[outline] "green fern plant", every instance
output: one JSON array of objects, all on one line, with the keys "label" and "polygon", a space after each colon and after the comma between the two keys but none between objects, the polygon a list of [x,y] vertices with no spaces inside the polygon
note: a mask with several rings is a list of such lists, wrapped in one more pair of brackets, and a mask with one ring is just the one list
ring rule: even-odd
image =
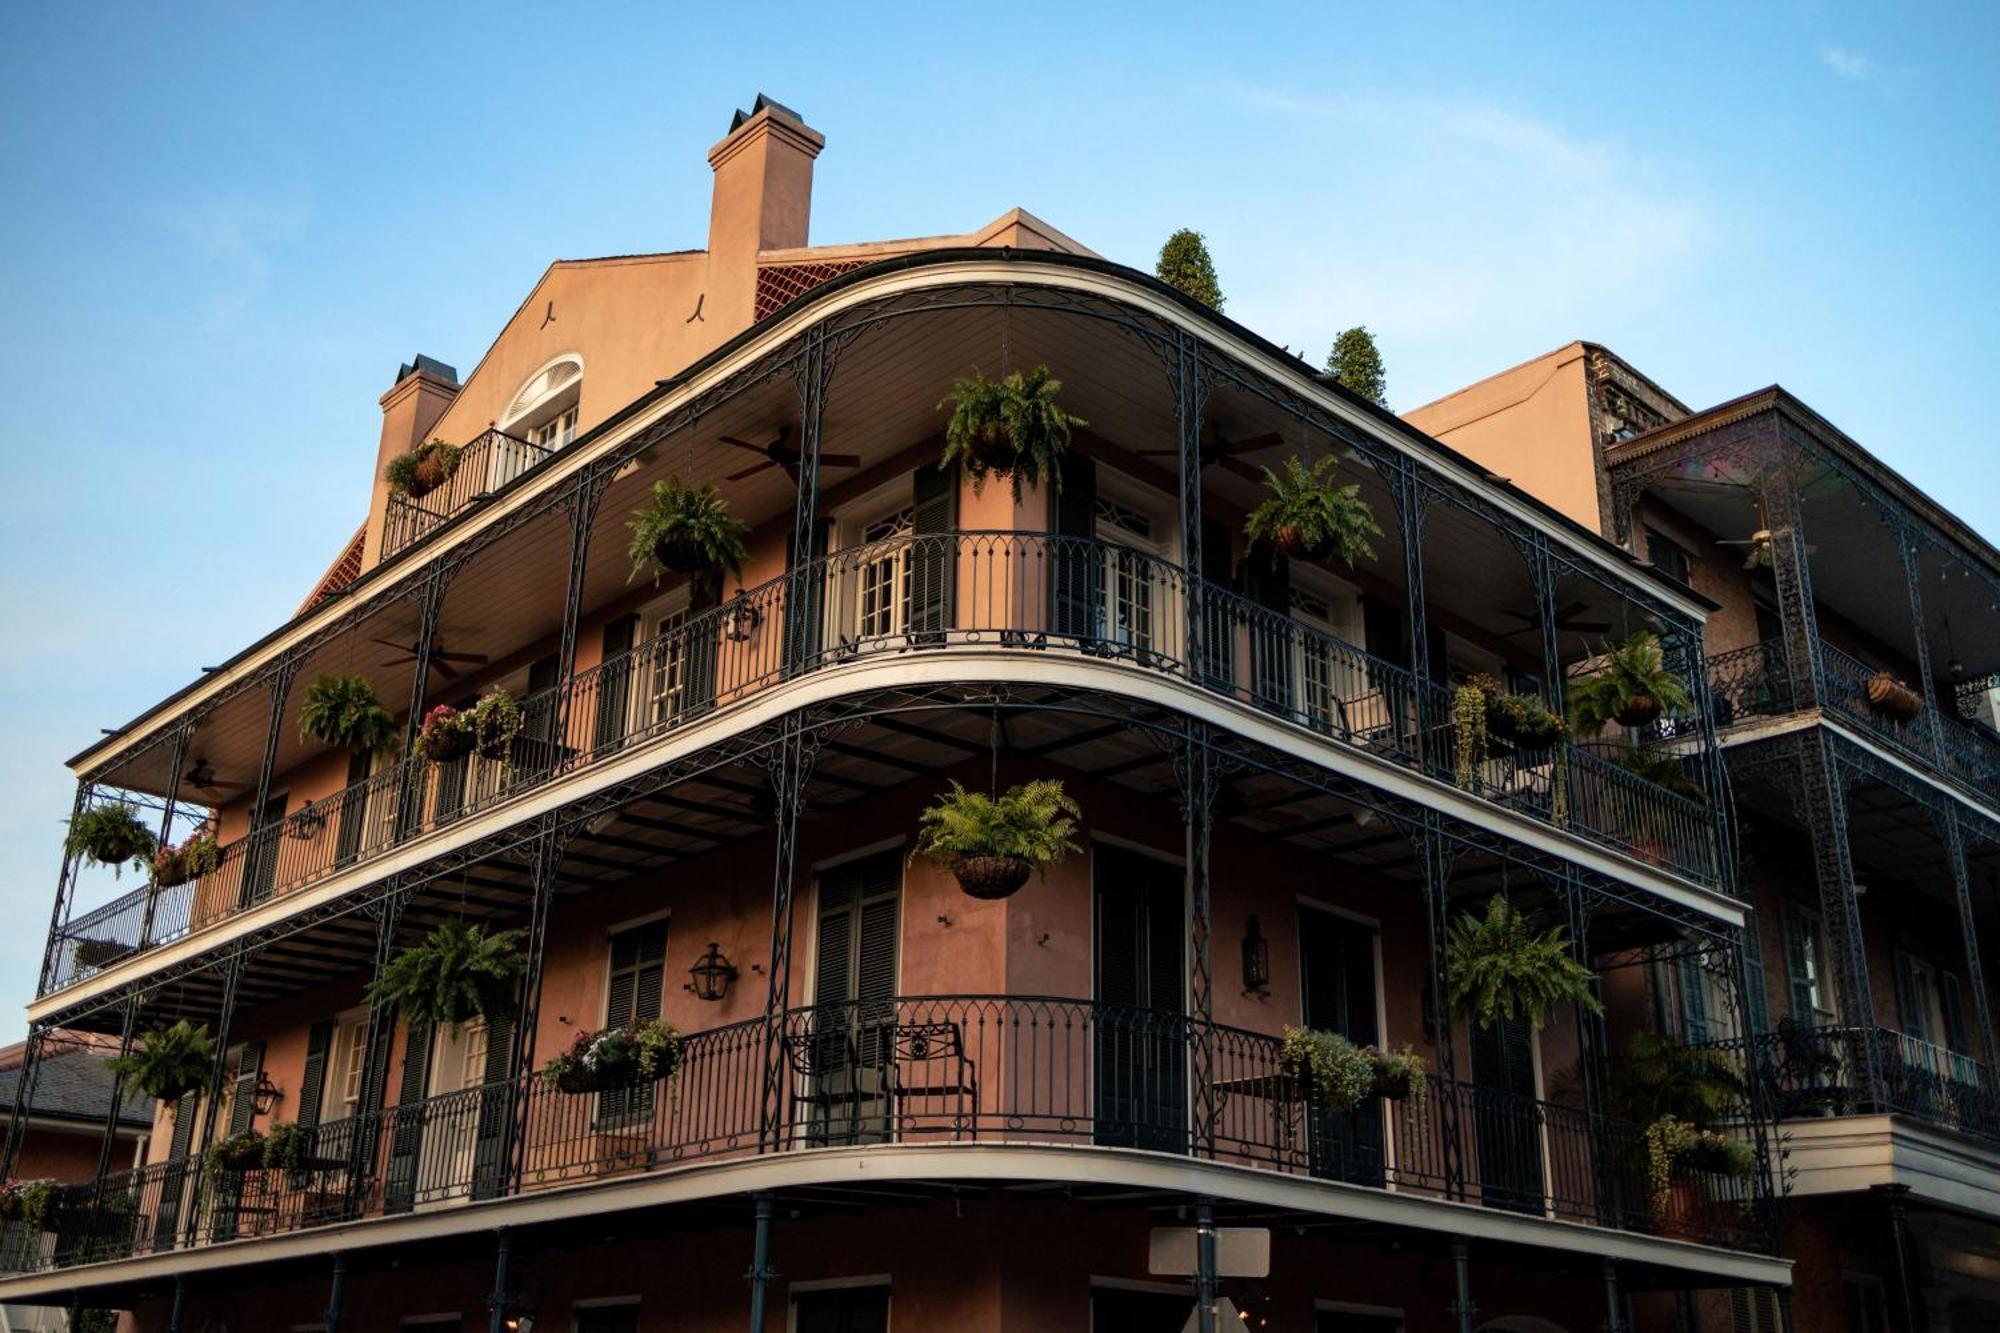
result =
[{"label": "green fern plant", "polygon": [[1358,559],[1374,559],[1376,554],[1368,538],[1383,535],[1368,501],[1360,496],[1358,484],[1336,485],[1337,456],[1328,453],[1308,469],[1296,455],[1284,460],[1281,474],[1262,469],[1268,497],[1253,510],[1244,527],[1246,537],[1283,555],[1319,559],[1335,554],[1351,568]]},{"label": "green fern plant", "polygon": [[1693,703],[1685,681],[1666,666],[1661,642],[1649,631],[1639,630],[1616,645],[1601,645],[1597,670],[1569,682],[1564,692],[1572,725],[1581,736],[1597,737],[1612,720],[1629,727],[1645,724],[1664,711],[1686,710]]},{"label": "green fern plant", "polygon": [[197,1027],[184,1018],[169,1026],[155,1027],[142,1036],[137,1047],[124,1055],[111,1058],[105,1063],[115,1073],[160,1102],[172,1103],[191,1092],[203,1091],[211,1076],[215,1057],[214,1044],[205,1025]]},{"label": "green fern plant", "polygon": [[460,1024],[475,1017],[505,1014],[514,1008],[516,988],[526,966],[520,947],[520,929],[488,934],[483,926],[447,921],[431,931],[421,943],[398,954],[368,990],[371,1003],[396,1007],[408,1021],[421,1019],[436,1025]]},{"label": "green fern plant", "polygon": [[317,741],[367,754],[385,748],[395,739],[396,727],[394,716],[379,702],[372,683],[364,676],[327,674],[316,677],[306,688],[299,715],[301,739]]},{"label": "green fern plant", "polygon": [[390,460],[384,470],[384,480],[393,492],[411,499],[419,498],[440,486],[456,472],[462,453],[462,448],[439,439],[432,439]]},{"label": "green fern plant", "polygon": [[1088,424],[1061,407],[1057,399],[1062,385],[1044,364],[1025,372],[1015,372],[993,381],[980,374],[957,379],[937,409],[950,411],[940,469],[960,467],[979,493],[990,476],[1010,476],[1014,498],[1021,499],[1025,487],[1059,475],[1060,460],[1070,446],[1073,428]]},{"label": "green fern plant", "polygon": [[116,877],[127,864],[148,865],[157,848],[154,833],[139,819],[135,807],[121,802],[102,802],[81,811],[69,821],[64,850],[92,863],[111,867]]},{"label": "green fern plant", "polygon": [[1455,1010],[1485,1029],[1499,1017],[1524,1017],[1539,1030],[1559,1004],[1573,1002],[1598,1015],[1604,1010],[1590,988],[1597,976],[1570,956],[1564,929],[1558,925],[1540,933],[1502,896],[1494,895],[1483,918],[1461,913],[1448,934],[1446,965],[1448,997]]},{"label": "green fern plant", "polygon": [[1072,839],[1082,813],[1077,803],[1065,793],[1061,781],[1044,779],[1012,787],[997,798],[966,790],[959,782],[921,813],[914,857],[924,857],[947,867],[971,857],[1000,857],[1024,860],[1038,873],[1059,862],[1069,853],[1081,850]]},{"label": "green fern plant", "polygon": [[749,553],[744,540],[751,528],[732,513],[712,482],[696,487],[683,484],[676,476],[655,483],[649,504],[633,513],[628,525],[632,535],[629,552],[633,567],[628,582],[639,577],[652,564],[660,571],[697,575],[716,580],[724,569],[738,574]]}]

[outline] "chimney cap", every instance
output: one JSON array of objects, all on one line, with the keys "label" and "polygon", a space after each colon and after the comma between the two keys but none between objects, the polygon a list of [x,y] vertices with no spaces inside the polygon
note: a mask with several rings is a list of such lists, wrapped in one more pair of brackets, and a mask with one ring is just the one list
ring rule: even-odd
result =
[{"label": "chimney cap", "polygon": [[415,374],[421,373],[454,386],[459,383],[456,368],[424,354],[417,354],[412,362],[401,364],[396,379],[398,385]]},{"label": "chimney cap", "polygon": [[733,114],[729,130],[733,132],[755,116],[767,110],[777,113],[801,125],[805,124],[802,116],[793,109],[768,97],[760,91],[757,95],[750,111],[736,110]]}]

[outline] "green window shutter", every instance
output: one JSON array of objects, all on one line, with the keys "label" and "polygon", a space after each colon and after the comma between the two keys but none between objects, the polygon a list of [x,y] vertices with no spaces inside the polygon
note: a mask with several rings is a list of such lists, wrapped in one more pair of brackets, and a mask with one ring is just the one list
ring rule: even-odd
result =
[{"label": "green window shutter", "polygon": [[361,847],[367,824],[366,789],[356,789],[369,778],[373,755],[359,752],[350,757],[346,777],[349,796],[340,806],[336,836],[336,861],[343,864],[354,859]]},{"label": "green window shutter", "polygon": [[593,740],[593,751],[615,749],[629,731],[629,705],[633,665],[627,654],[634,645],[638,621],[637,615],[629,615],[610,621],[604,626],[602,663],[599,669]]},{"label": "green window shutter", "polygon": [[1928,1030],[1927,1017],[1922,992],[1911,957],[1900,949],[1894,953],[1894,972],[1900,1024],[1904,1033],[1923,1041],[1935,1040]]},{"label": "green window shutter", "polygon": [[390,1155],[384,1187],[384,1210],[390,1213],[407,1212],[414,1206],[424,1130],[425,1098],[429,1083],[434,1028],[427,1020],[417,1019],[408,1025],[407,1043],[397,1103],[389,1115],[392,1125]]},{"label": "green window shutter", "polygon": [[1706,973],[1698,956],[1685,954],[1678,961],[1677,971],[1680,1017],[1680,1033],[1684,1041],[1693,1044],[1706,1043],[1712,1039],[1708,1010]]},{"label": "green window shutter", "polygon": [[945,633],[953,627],[957,566],[957,545],[950,537],[958,526],[958,469],[943,470],[929,466],[917,468],[913,480],[912,529],[915,539],[911,550],[908,628],[913,645],[943,643]]},{"label": "green window shutter", "polygon": [[307,1052],[300,1081],[295,1123],[310,1128],[319,1124],[332,1043],[337,1025],[331,1020],[314,1024],[309,1030]]},{"label": "green window shutter", "polygon": [[1796,1025],[1809,1026],[1817,1024],[1809,960],[1812,955],[1812,926],[1809,918],[1795,907],[1786,911],[1784,926],[1788,985],[1792,1020]]},{"label": "green window shutter", "polygon": [[264,1047],[262,1042],[246,1042],[240,1049],[234,1078],[231,1111],[227,1132],[231,1135],[240,1134],[250,1129],[255,1112],[255,1091],[261,1069]]},{"label": "green window shutter", "polygon": [[1072,449],[1063,455],[1058,472],[1060,484],[1054,503],[1056,540],[1050,553],[1052,628],[1056,634],[1091,642],[1101,638],[1103,564],[1102,555],[1089,540],[1095,536],[1096,467],[1095,462]]},{"label": "green window shutter", "polygon": [[1746,914],[1743,942],[1743,963],[1746,980],[1745,1010],[1752,1035],[1765,1033],[1771,1030],[1761,931],[1757,915],[1753,912]]},{"label": "green window shutter", "polygon": [[1274,712],[1290,714],[1295,700],[1292,666],[1290,607],[1290,559],[1260,549],[1246,568],[1246,591],[1248,598],[1271,614],[1253,619],[1250,637],[1254,702]]},{"label": "green window shutter", "polygon": [[[662,1010],[668,922],[663,919],[616,932],[609,941],[610,969],[607,978],[606,1027],[623,1027],[659,1018]],[[627,1122],[651,1116],[655,1088],[646,1085],[600,1092],[597,1113],[600,1122]]]},{"label": "green window shutter", "polygon": [[1967,1054],[1972,1050],[1966,1023],[1963,990],[1959,977],[1953,973],[1942,973],[1941,978],[1941,1005],[1945,1027],[1944,1040],[1951,1050],[1960,1054]]}]

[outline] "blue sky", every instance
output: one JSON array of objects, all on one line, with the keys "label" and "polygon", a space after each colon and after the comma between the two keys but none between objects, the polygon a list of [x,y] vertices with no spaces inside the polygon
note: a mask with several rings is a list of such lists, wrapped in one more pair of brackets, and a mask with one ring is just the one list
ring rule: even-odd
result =
[{"label": "blue sky", "polygon": [[1577,337],[1604,341],[1696,406],[1780,381],[1990,536],[2000,536],[1990,415],[2000,362],[1990,330],[2000,295],[2000,7],[1792,4],[1616,7],[1581,5],[1171,6],[1018,5],[940,19],[934,6],[702,6],[677,23],[660,6],[27,5],[0,6],[0,357],[11,393],[1,476],[0,897],[0,1011],[17,1016],[33,986],[71,791],[63,758],[284,620],[360,518],[370,481],[382,393],[400,362],[419,350],[468,369],[550,259],[701,246],[710,196],[704,153],[759,88],[797,108],[829,138],[817,172],[813,240],[831,242],[965,230],[1019,204],[1113,258],[1145,266],[1177,225],[1207,232],[1235,318],[1319,360],[1337,328],[1363,321],[1381,338],[1393,405],[1403,409]]}]

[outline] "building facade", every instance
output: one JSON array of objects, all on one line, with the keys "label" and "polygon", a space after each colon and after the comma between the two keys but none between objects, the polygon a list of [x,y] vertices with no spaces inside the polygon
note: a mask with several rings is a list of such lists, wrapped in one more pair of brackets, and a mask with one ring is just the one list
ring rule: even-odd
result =
[{"label": "building facade", "polygon": [[[1694,960],[1707,1000],[1749,1034],[1754,977],[1704,637],[1717,602],[1450,446],[1336,388],[1271,343],[1017,211],[967,235],[834,248],[806,244],[817,132],[763,98],[718,143],[706,250],[553,264],[470,376],[419,356],[387,391],[368,518],[291,621],[75,758],[78,811],[125,800],[171,844],[211,830],[217,864],[134,888],[65,862],[29,1042],[90,1030],[125,1048],[184,1018],[214,1038],[207,1084],[160,1108],[145,1162],[64,1194],[43,1263],[0,1283],[0,1296],[123,1312],[136,1329],[1211,1329],[1231,1315],[1270,1329],[1614,1329],[1716,1297],[1780,1309],[1792,1266],[1776,1250],[1780,1165],[1763,1084],[1747,1080],[1721,1130],[1750,1166],[1732,1173],[1649,1156],[1645,1126],[1612,1113],[1619,1050],[1650,1027],[1643,974],[1658,959]],[[1465,752],[1452,682],[1486,672],[1552,704],[1599,652],[1600,625],[1652,632],[1696,698],[1663,747],[1672,783],[1582,742]],[[920,814],[952,780],[985,792],[1057,777],[1084,810],[1077,852],[1005,899],[976,899],[911,847]],[[957,377],[1049,366],[1082,426],[1049,484],[1017,488],[940,468],[941,399]],[[1599,978],[1543,1022],[1468,1023],[1447,994],[1448,934],[1499,897]],[[1257,557],[1242,534],[1266,464],[1337,457],[1382,529],[1355,565]],[[468,924],[518,932],[525,968],[506,1004],[471,1022],[409,1021],[370,984],[432,931]],[[628,517],[667,478],[711,483],[751,529],[743,568],[716,586],[633,575]],[[1330,1105],[1284,1050],[1289,1026],[1422,1056],[1414,1092]],[[657,1018],[681,1034],[670,1078],[605,1088],[542,1076],[580,1036]],[[362,676],[403,724],[387,750],[355,754],[301,734],[300,698],[322,676]],[[504,687],[523,720],[502,743],[444,760],[415,746],[412,722]],[[416,499],[388,488],[382,469],[432,438],[464,446],[455,471]],[[289,1146],[268,1164],[209,1151],[252,1132]]]},{"label": "building facade", "polygon": [[1726,1050],[1762,1082],[1779,1126],[1784,1251],[1792,1259],[1800,1327],[1958,1331],[2000,1324],[2000,1098],[1994,1083],[1994,993],[1983,962],[2000,942],[2000,738],[1994,673],[2000,666],[2000,552],[1793,396],[1776,387],[1693,413],[1603,347],[1577,343],[1411,413],[1411,419],[1497,471],[1540,466],[1569,474],[1562,507],[1719,605],[1705,627],[1714,716],[1728,764],[1743,894],[1753,910],[1749,949],[1753,975],[1749,1029],[1734,1028],[1670,967],[1648,974],[1652,1026],[1700,1048]]}]

